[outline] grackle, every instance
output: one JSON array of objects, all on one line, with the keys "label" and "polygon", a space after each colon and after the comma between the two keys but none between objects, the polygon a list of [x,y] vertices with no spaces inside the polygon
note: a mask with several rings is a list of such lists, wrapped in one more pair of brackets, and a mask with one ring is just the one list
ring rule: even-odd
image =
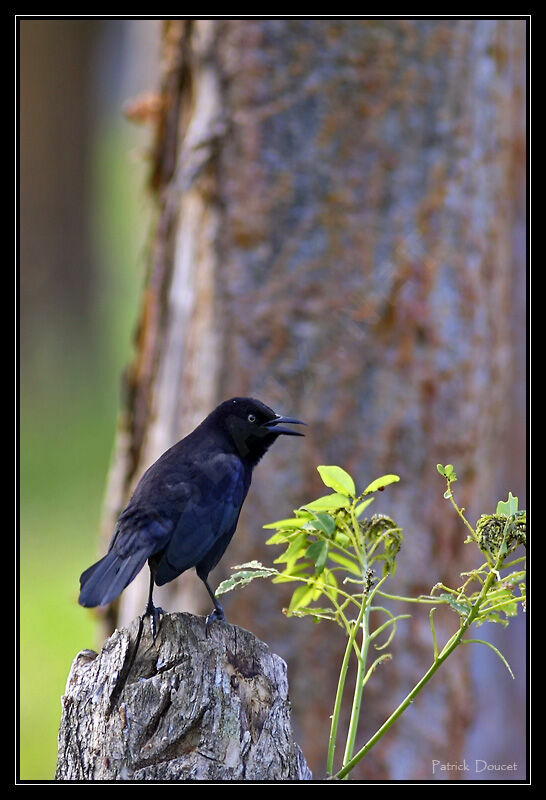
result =
[{"label": "grackle", "polygon": [[222,403],[192,432],[165,452],[142,476],[127,506],[119,517],[106,555],[81,575],[79,602],[84,607],[104,606],[114,601],[148,561],[150,580],[148,602],[142,618],[150,615],[152,635],[155,642],[162,609],[156,608],[152,600],[154,584],[163,585],[194,566],[214,605],[214,610],[207,619],[207,627],[215,619],[224,619],[224,613],[208,582],[209,572],[218,564],[235,532],[240,512],[250,486],[253,469],[280,434],[304,435],[283,426],[283,423],[305,424],[299,420],[278,415],[262,402],[249,398],[233,398]]}]

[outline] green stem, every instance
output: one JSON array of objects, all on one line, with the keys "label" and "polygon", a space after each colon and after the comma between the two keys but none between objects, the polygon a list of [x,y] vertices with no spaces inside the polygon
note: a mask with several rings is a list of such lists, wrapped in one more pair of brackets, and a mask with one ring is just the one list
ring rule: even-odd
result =
[{"label": "green stem", "polygon": [[408,597],[399,595],[395,595],[380,591],[378,594],[382,597],[393,600],[404,602],[408,602],[430,604],[437,604],[443,602],[439,598],[433,597],[422,596],[418,597]]},{"label": "green stem", "polygon": [[[344,530],[346,534],[349,538],[351,542],[353,549],[357,556],[360,563],[362,560],[362,553],[360,547],[359,537],[357,529],[352,529],[345,521],[340,521],[340,527]],[[354,517],[354,513],[350,516]]]},{"label": "green stem", "polygon": [[333,771],[333,764],[339,721],[342,699],[344,690],[350,655],[352,649],[354,645],[357,632],[361,624],[365,608],[364,601],[361,606],[359,614],[352,630],[349,635],[338,682],[330,731],[327,761],[327,774],[331,775]]},{"label": "green stem", "polygon": [[[360,713],[366,668],[366,664],[370,640],[369,635],[369,618],[371,601],[376,591],[371,592],[368,583],[368,592],[364,591],[362,598],[362,607],[359,615],[358,626],[355,626],[355,635],[360,626],[362,630],[362,640],[358,662],[353,699],[345,749],[343,759],[343,765],[351,759],[354,749]],[[367,580],[368,556],[364,541],[362,541],[362,551],[358,551],[360,565],[362,572],[363,590]],[[350,510],[353,529],[357,542],[360,537],[360,527],[355,514],[355,502]]]},{"label": "green stem", "polygon": [[407,708],[436,671],[440,665],[449,653],[444,656],[440,658],[434,663],[397,708],[366,744],[350,761],[346,763],[340,771],[333,777],[336,779],[344,779],[354,767],[390,728],[396,720]]},{"label": "green stem", "polygon": [[495,572],[491,571],[486,580],[475,603],[466,619],[462,621],[458,632],[452,636],[442,651],[419,681],[385,722],[363,747],[334,775],[331,779],[344,779],[354,767],[389,729],[398,718],[413,701],[443,663],[455,649],[470,626],[477,616],[489,589],[496,577]]},{"label": "green stem", "polygon": [[[369,635],[370,641],[375,638],[384,630],[390,625],[395,625],[398,620],[404,619],[411,618],[411,615],[407,614],[399,614],[401,615],[393,616],[384,623],[377,628]],[[382,649],[390,642],[386,642],[385,644],[380,646],[376,645],[375,647],[377,650]],[[381,609],[381,607],[374,606],[372,610],[376,610]]]},{"label": "green stem", "polygon": [[456,512],[470,532],[472,540],[475,542],[477,541],[477,537],[474,530],[464,515],[463,510],[459,508],[453,497],[450,482],[449,480],[447,484],[449,493],[449,499]]},{"label": "green stem", "polygon": [[346,764],[351,758],[353,753],[360,714],[360,710],[364,683],[365,670],[369,644],[369,603],[368,598],[364,598],[365,609],[362,622],[362,641],[358,663],[353,700],[346,745],[343,758],[343,764]]},{"label": "green stem", "polygon": [[343,659],[338,682],[330,730],[327,760],[327,774],[332,776],[334,758],[341,705],[350,655],[354,640],[349,636]]}]

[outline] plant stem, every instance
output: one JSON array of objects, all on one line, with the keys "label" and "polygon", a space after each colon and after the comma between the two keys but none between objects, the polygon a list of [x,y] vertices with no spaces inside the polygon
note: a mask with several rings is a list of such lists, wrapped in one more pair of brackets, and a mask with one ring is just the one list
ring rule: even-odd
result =
[{"label": "plant stem", "polygon": [[351,651],[355,643],[356,635],[360,627],[365,610],[364,597],[359,612],[359,614],[353,627],[349,634],[346,648],[340,672],[332,717],[332,721],[330,731],[327,764],[327,774],[331,776],[333,769],[333,763],[341,706],[349,660]]},{"label": "plant stem", "polygon": [[461,622],[459,630],[450,639],[424,675],[399,705],[386,721],[361,749],[334,775],[331,779],[344,779],[354,767],[390,728],[396,720],[407,708],[443,663],[460,643],[463,636],[476,617],[491,585],[496,577],[495,571],[492,570],[485,581],[478,597],[467,618]]},{"label": "plant stem", "polygon": [[425,596],[421,597],[409,597],[398,595],[394,595],[382,591],[377,593],[381,596],[385,598],[403,602],[408,602],[428,604],[437,604],[443,601],[436,597],[429,597]]},{"label": "plant stem", "polygon": [[347,672],[350,655],[354,641],[352,633],[348,638],[348,639],[341,667],[336,694],[330,730],[327,760],[327,774],[332,776],[335,750],[341,705]]},{"label": "plant stem", "polygon": [[362,749],[348,762],[343,767],[333,778],[343,779],[375,744],[390,728],[396,720],[411,703],[415,697],[416,697],[451,651],[450,649],[443,657],[439,657],[437,661],[433,663],[429,669],[421,679],[387,720],[370,739]]},{"label": "plant stem", "polygon": [[[362,551],[359,551],[363,585],[362,606],[357,626],[355,626],[355,634],[359,626],[362,630],[362,639],[356,674],[354,692],[346,744],[343,759],[343,765],[351,759],[354,749],[358,725],[364,684],[364,677],[366,673],[366,664],[370,640],[369,635],[369,618],[371,601],[375,592],[370,593],[370,587],[369,582],[366,588],[368,565],[368,555],[364,541],[362,539]],[[356,541],[360,538],[360,527],[355,514],[355,504],[353,503],[351,510],[351,518]]]},{"label": "plant stem", "polygon": [[363,597],[363,602],[365,609],[362,621],[362,641],[358,663],[353,700],[345,750],[342,764],[346,764],[351,758],[353,753],[360,714],[360,710],[364,683],[363,679],[365,674],[365,670],[369,644],[370,640],[369,635],[369,601],[367,597]]},{"label": "plant stem", "polygon": [[472,540],[476,542],[477,538],[476,534],[474,530],[464,515],[463,510],[459,508],[453,497],[451,487],[449,479],[447,483],[449,494],[449,499],[454,509],[465,525],[470,532]]}]

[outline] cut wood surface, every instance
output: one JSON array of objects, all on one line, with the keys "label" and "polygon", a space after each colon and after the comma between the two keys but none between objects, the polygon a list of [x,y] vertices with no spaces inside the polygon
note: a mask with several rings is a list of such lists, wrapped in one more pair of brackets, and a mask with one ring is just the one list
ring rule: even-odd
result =
[{"label": "cut wood surface", "polygon": [[137,655],[131,666],[139,619],[128,627],[115,631],[98,654],[91,650],[81,651],[73,661],[63,698],[56,781],[241,781],[311,780],[311,774],[292,735],[286,664],[250,632],[225,622],[212,624],[206,634],[204,618],[186,614],[165,614],[154,646],[147,618]]}]

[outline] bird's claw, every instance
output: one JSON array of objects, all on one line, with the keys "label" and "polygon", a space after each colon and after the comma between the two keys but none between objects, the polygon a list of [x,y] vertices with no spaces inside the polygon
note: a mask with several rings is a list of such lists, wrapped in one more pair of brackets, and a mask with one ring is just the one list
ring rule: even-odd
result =
[{"label": "bird's claw", "polygon": [[158,634],[161,621],[161,617],[166,613],[164,611],[161,607],[157,607],[151,604],[151,607],[147,607],[144,616],[150,616],[150,624],[153,642],[153,645],[155,645]]},{"label": "bird's claw", "polygon": [[205,632],[207,637],[209,634],[209,628],[212,623],[216,621],[225,621],[225,615],[222,607],[218,605],[206,618],[205,625]]}]

